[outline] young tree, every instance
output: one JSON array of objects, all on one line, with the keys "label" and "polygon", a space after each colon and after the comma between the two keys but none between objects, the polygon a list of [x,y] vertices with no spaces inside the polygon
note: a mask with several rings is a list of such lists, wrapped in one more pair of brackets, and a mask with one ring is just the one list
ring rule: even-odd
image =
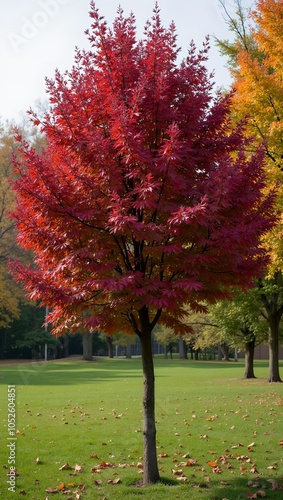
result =
[{"label": "young tree", "polygon": [[245,355],[245,367],[244,378],[255,378],[253,362],[254,360],[254,350],[256,345],[267,339],[267,324],[263,317],[261,294],[258,287],[253,287],[246,293],[235,290],[232,301],[223,300],[210,307],[209,316],[212,324],[217,325],[217,334],[213,327],[213,334],[214,338],[218,338],[232,346],[244,351]]},{"label": "young tree", "polygon": [[165,351],[165,358],[167,358],[167,352],[169,351],[171,359],[172,359],[173,355],[173,350],[178,344],[178,339],[175,334],[172,328],[166,327],[165,326],[160,324],[155,327],[154,331],[154,335],[157,341],[164,347]]},{"label": "young tree", "polygon": [[258,243],[262,234],[271,225],[272,197],[261,197],[265,185],[261,150],[247,158],[244,152],[247,145],[242,124],[232,127],[229,116],[230,97],[212,96],[213,82],[205,67],[208,43],[199,53],[192,43],[187,56],[178,66],[177,61],[176,33],[174,23],[167,29],[162,26],[158,6],[154,8],[152,20],[146,24],[144,37],[140,42],[136,39],[134,14],[125,18],[120,8],[111,31],[93,3],[91,10],[92,27],[87,33],[92,46],[89,52],[77,50],[74,67],[63,75],[57,71],[54,79],[46,82],[52,108],[42,121],[33,115],[34,122],[47,136],[47,147],[39,154],[24,141],[21,147],[22,159],[15,159],[15,167],[19,177],[15,184],[17,207],[15,213],[21,246],[35,251],[37,270],[14,263],[15,277],[24,283],[30,296],[48,304],[54,333],[61,334],[66,330],[101,330],[113,335],[117,330],[137,335],[141,340],[144,383],[143,409],[144,463],[144,485],[159,481],[156,447],[154,372],[151,338],[152,330],[159,321],[180,335],[191,329],[183,323],[187,305],[193,310],[200,308],[203,301],[214,302],[225,295],[230,285],[247,286],[265,263],[265,253]]},{"label": "young tree", "polygon": [[[283,3],[277,0],[256,0],[255,9],[248,14],[242,7],[240,0],[236,0],[235,4],[237,8],[236,17],[232,17],[226,10],[228,24],[235,37],[233,42],[218,41],[221,52],[228,57],[235,90],[232,107],[234,116],[241,120],[244,116],[249,115],[247,133],[255,137],[257,143],[263,143],[265,151],[266,169],[271,190],[276,183],[278,189],[277,204],[279,215],[278,222],[264,238],[264,243],[269,253],[271,259],[268,271],[267,279],[264,286],[261,285],[263,306],[266,310],[266,317],[269,327],[269,357],[270,361],[268,379],[271,383],[281,381],[279,371],[279,323],[283,313],[283,303],[280,299],[283,295],[278,293],[278,287],[282,281],[283,264],[282,239],[283,224],[282,213],[283,162],[282,145],[283,91],[282,87],[283,69],[282,65],[283,51],[282,35]],[[276,294],[270,294],[268,290],[277,288]]]}]

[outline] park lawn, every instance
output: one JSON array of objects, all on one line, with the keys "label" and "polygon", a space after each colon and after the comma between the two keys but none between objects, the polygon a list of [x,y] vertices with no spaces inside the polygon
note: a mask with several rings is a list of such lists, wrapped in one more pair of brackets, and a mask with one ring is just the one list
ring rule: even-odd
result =
[{"label": "park lawn", "polygon": [[[283,485],[283,384],[268,384],[266,380],[268,372],[267,362],[255,362],[255,372],[258,378],[254,380],[243,380],[244,362],[221,362],[169,360],[155,359],[157,440],[160,472],[163,483],[145,488],[139,486],[142,476],[142,376],[140,359],[99,359],[91,363],[69,360],[12,364],[0,363],[0,498],[21,498],[25,494],[28,499],[43,500],[47,498],[102,499],[172,499],[237,500],[253,498],[283,499]],[[8,468],[7,385],[16,385],[16,464],[18,475],[16,479],[16,496],[7,490]]]}]

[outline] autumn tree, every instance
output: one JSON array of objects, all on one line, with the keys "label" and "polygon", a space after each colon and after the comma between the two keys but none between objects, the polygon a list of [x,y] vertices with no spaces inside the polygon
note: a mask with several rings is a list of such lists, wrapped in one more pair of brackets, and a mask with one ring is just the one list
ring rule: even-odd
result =
[{"label": "autumn tree", "polygon": [[259,280],[263,306],[266,312],[266,318],[269,328],[269,370],[268,381],[273,382],[281,381],[279,371],[279,325],[283,312],[282,290],[281,292],[283,267],[283,208],[282,204],[283,196],[283,167],[282,144],[283,90],[282,86],[283,70],[282,64],[283,54],[282,32],[283,12],[283,2],[276,0],[256,0],[255,9],[248,12],[242,7],[240,0],[235,0],[236,16],[232,16],[225,7],[225,1],[221,2],[226,13],[227,21],[234,38],[233,42],[217,40],[222,53],[227,56],[233,80],[232,84],[235,90],[232,107],[235,118],[240,120],[245,116],[249,116],[247,133],[254,136],[257,144],[264,144],[266,167],[269,190],[276,184],[278,189],[277,204],[279,215],[277,224],[265,235],[264,244],[270,256],[270,263],[267,273],[266,280]]},{"label": "autumn tree", "polygon": [[211,324],[215,326],[206,327],[206,334],[212,333],[213,339],[217,338],[221,341],[223,341],[245,353],[245,365],[244,378],[255,378],[254,369],[254,352],[256,345],[267,339],[267,323],[264,319],[264,314],[260,291],[258,287],[252,287],[249,291],[245,292],[238,290],[234,291],[233,297],[231,301],[223,300],[214,305],[209,308],[209,316]]},{"label": "autumn tree", "polygon": [[15,222],[9,215],[9,211],[13,210],[14,202],[14,195],[9,180],[12,174],[12,152],[15,147],[15,142],[11,124],[0,125],[0,328],[8,327],[11,323],[13,319],[17,317],[19,313],[18,305],[19,295],[18,287],[13,280],[7,266],[8,259],[13,255],[17,255],[16,233],[15,228]]},{"label": "autumn tree", "polygon": [[271,225],[272,199],[261,195],[265,185],[262,163],[263,154],[260,150],[247,157],[245,153],[247,142],[242,125],[232,126],[230,118],[230,96],[213,95],[213,81],[206,68],[208,42],[199,52],[192,43],[185,59],[178,64],[175,26],[163,27],[157,4],[150,21],[146,24],[143,40],[137,41],[134,14],[126,18],[120,8],[111,30],[92,2],[91,9],[92,28],[87,31],[91,46],[90,51],[76,50],[74,68],[63,74],[56,72],[54,80],[47,80],[47,91],[50,97],[50,110],[42,120],[32,114],[33,123],[47,136],[47,147],[39,154],[23,140],[21,146],[21,159],[15,159],[17,206],[14,215],[19,233],[19,242],[24,248],[35,252],[37,269],[14,263],[14,275],[25,284],[30,297],[50,306],[49,318],[55,334],[83,329],[103,331],[112,336],[118,331],[137,335],[141,341],[144,384],[143,408],[144,466],[143,485],[158,482],[156,443],[154,369],[151,338],[152,330],[160,321],[180,335],[191,329],[183,321],[188,304],[192,310],[200,309],[203,301],[213,302],[225,296],[230,285],[247,286],[265,263],[264,251],[259,246],[259,238]]},{"label": "autumn tree", "polygon": [[172,359],[173,355],[173,350],[178,344],[178,339],[175,334],[173,329],[160,324],[155,327],[154,331],[154,335],[157,341],[164,347],[165,352],[165,356],[167,359],[167,352],[169,351],[171,359]]}]

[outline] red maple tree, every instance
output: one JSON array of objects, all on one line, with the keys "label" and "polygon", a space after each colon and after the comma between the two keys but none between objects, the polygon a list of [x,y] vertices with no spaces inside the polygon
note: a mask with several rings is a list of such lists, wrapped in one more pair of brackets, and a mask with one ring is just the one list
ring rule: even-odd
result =
[{"label": "red maple tree", "polygon": [[174,23],[167,29],[162,26],[157,4],[150,22],[146,24],[143,40],[137,42],[134,16],[125,17],[120,8],[111,30],[91,3],[92,27],[87,33],[91,44],[91,51],[76,50],[74,67],[63,75],[56,71],[54,80],[47,80],[51,109],[41,121],[32,113],[32,119],[48,139],[46,148],[38,153],[22,140],[20,158],[15,159],[17,206],[14,216],[17,222],[20,244],[35,253],[36,268],[27,268],[18,263],[13,264],[15,277],[24,283],[30,297],[48,304],[55,334],[78,329],[100,330],[113,335],[117,330],[138,335],[141,341],[144,382],[144,485],[159,481],[156,451],[156,433],[154,403],[154,370],[151,346],[151,331],[158,321],[173,328],[176,334],[183,334],[188,327],[183,323],[188,304],[192,310],[199,308],[204,300],[212,302],[224,296],[231,285],[247,286],[264,265],[264,254],[259,245],[260,236],[270,225],[271,197],[263,199],[261,192],[264,186],[261,150],[249,157],[244,152],[247,144],[241,124],[233,128],[229,119],[230,96],[213,95],[213,81],[206,69],[208,41],[199,52],[192,42],[186,59],[179,63]]}]

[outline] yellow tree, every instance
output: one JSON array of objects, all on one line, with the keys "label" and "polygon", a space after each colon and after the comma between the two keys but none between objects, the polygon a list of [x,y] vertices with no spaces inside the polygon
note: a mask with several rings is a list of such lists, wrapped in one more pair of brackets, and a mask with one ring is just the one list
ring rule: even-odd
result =
[{"label": "yellow tree", "polygon": [[9,180],[12,171],[11,160],[11,156],[14,146],[14,142],[12,128],[2,126],[0,129],[0,328],[4,328],[8,326],[12,320],[18,316],[18,310],[19,288],[12,279],[7,267],[7,262],[9,258],[17,252],[15,222],[10,218],[9,213],[12,209],[14,204],[14,195]]},{"label": "yellow tree", "polygon": [[236,119],[241,119],[247,115],[249,119],[248,133],[257,138],[257,142],[263,145],[266,155],[266,168],[269,178],[269,189],[276,187],[277,195],[278,223],[265,237],[263,242],[270,256],[270,264],[267,274],[267,280],[259,280],[259,285],[264,309],[269,328],[269,381],[280,381],[278,357],[279,335],[279,325],[283,312],[282,274],[283,270],[283,87],[282,83],[283,79],[283,2],[279,0],[256,0],[255,9],[247,12],[242,7],[240,0],[236,0],[236,17],[231,16],[225,7],[224,1],[220,1],[227,15],[230,29],[235,35],[233,42],[217,40],[221,52],[228,57],[235,92],[233,102],[233,109]]}]

